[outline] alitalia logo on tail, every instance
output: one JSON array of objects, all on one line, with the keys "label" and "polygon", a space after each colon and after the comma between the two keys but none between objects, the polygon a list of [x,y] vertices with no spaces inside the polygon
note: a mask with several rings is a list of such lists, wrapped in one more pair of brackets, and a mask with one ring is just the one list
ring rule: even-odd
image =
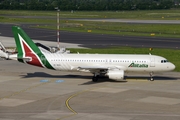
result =
[{"label": "alitalia logo on tail", "polygon": [[[42,63],[40,59],[36,54],[26,42],[22,37],[18,34],[20,42],[23,55],[22,54],[23,58],[21,59],[25,59],[23,61],[29,64],[35,65],[41,67],[45,67],[46,68]],[[27,57],[31,58],[31,60],[27,61],[26,60]]]},{"label": "alitalia logo on tail", "polygon": [[53,69],[54,69],[47,59],[46,58],[46,57],[40,50],[36,45],[29,37],[21,28],[17,26],[13,26],[12,28],[15,39],[16,45],[17,45],[18,53],[18,59],[21,63],[22,62],[33,65],[46,68]]},{"label": "alitalia logo on tail", "polygon": [[148,68],[148,64],[138,64],[132,63],[127,67],[131,67],[142,68]]}]

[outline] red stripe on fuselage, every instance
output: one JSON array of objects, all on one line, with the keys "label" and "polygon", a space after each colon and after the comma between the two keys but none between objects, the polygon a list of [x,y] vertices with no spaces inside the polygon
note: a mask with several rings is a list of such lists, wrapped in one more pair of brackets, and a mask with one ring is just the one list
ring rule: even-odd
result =
[{"label": "red stripe on fuselage", "polygon": [[26,63],[33,65],[41,67],[44,67],[42,65],[34,53],[29,49],[27,45],[23,42],[24,51],[25,53],[25,57],[31,57],[32,59],[32,61]]}]

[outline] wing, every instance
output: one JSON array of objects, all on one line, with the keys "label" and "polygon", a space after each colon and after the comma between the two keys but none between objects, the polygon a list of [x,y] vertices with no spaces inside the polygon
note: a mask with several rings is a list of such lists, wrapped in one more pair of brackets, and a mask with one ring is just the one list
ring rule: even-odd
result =
[{"label": "wing", "polygon": [[17,58],[23,60],[27,62],[32,61],[32,58],[30,57],[25,57],[21,58]]},{"label": "wing", "polygon": [[103,73],[103,74],[107,73],[108,70],[116,70],[114,69],[118,70],[117,69],[121,70],[125,70],[126,69],[122,66],[79,66],[77,70],[85,72],[98,73]]},{"label": "wing", "polygon": [[94,70],[92,69],[101,70],[108,69],[108,67],[98,66],[81,66],[77,68],[81,69]]},{"label": "wing", "polygon": [[108,67],[100,66],[82,66],[78,67],[78,70],[81,71],[85,71],[93,73],[97,73],[98,72],[99,73],[103,71],[107,71],[108,69]]}]

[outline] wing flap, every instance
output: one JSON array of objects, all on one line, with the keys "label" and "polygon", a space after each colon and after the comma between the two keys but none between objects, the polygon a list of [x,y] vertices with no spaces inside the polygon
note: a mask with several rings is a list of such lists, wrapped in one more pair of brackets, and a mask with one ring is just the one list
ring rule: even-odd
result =
[{"label": "wing flap", "polygon": [[126,68],[122,66],[81,66],[77,67],[77,70],[82,71],[88,71],[92,73],[97,72],[102,73],[103,71],[103,73],[108,71],[109,70],[114,70],[115,69],[122,70],[126,71]]},{"label": "wing flap", "polygon": [[82,69],[91,70],[107,70],[108,68],[109,67],[96,66],[81,66],[79,67],[78,68],[78,69]]},{"label": "wing flap", "polygon": [[101,73],[99,72],[108,70],[108,67],[100,66],[80,66],[76,69],[80,71],[86,72],[97,73],[95,72]]}]

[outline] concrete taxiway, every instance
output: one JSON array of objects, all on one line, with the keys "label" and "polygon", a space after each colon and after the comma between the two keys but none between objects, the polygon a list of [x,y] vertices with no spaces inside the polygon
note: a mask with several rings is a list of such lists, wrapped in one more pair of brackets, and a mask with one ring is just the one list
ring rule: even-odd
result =
[{"label": "concrete taxiway", "polygon": [[138,74],[133,74],[127,77],[127,82],[123,81],[119,82],[113,81],[105,78],[96,83],[91,82],[92,75],[88,73],[54,71],[23,64],[16,61],[4,60],[0,60],[0,120],[71,120],[171,120],[180,120],[180,74],[175,72],[170,72],[158,74],[155,74],[155,81],[151,82],[147,80],[150,75]]}]

